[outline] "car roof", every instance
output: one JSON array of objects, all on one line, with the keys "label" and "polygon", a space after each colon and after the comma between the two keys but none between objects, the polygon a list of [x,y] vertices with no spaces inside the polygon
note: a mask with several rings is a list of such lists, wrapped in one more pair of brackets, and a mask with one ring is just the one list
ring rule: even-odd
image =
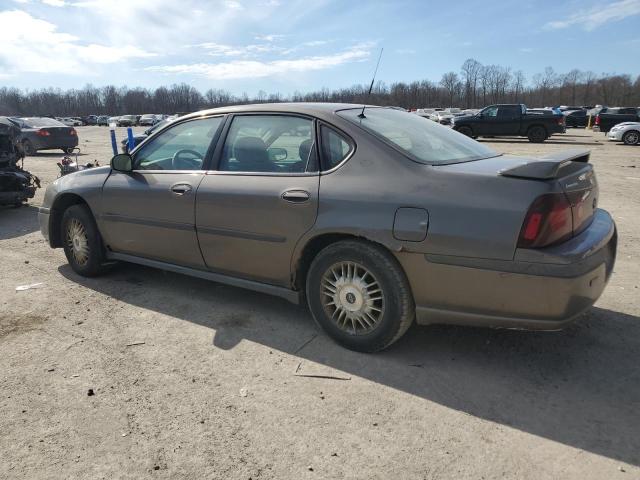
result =
[{"label": "car roof", "polygon": [[[293,102],[289,103],[269,103],[229,106],[199,111],[180,117],[180,120],[199,117],[204,115],[251,112],[269,112],[298,113],[318,117],[327,117],[331,116],[338,111],[348,109],[362,108],[364,104],[334,103],[328,103]],[[367,105],[367,107],[377,107],[373,105]]]}]

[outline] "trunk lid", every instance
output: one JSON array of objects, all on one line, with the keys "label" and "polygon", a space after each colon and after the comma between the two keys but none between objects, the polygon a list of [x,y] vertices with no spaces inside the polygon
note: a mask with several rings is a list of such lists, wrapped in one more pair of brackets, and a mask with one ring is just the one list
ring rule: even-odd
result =
[{"label": "trunk lid", "polygon": [[63,126],[57,127],[59,126],[53,126],[51,127],[43,127],[39,129],[39,130],[48,132],[51,139],[67,139],[71,137],[72,133],[73,127]]},{"label": "trunk lid", "polygon": [[510,177],[544,181],[557,179],[571,206],[573,225],[573,236],[577,235],[589,225],[597,207],[599,189],[592,165],[588,163],[590,154],[588,150],[575,149],[552,154],[544,157],[539,160],[528,161],[521,165],[500,171],[500,175]]}]

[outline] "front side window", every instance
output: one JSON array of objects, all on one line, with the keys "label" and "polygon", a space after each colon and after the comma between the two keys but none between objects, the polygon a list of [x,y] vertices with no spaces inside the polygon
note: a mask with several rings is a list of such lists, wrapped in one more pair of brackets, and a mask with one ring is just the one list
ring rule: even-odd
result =
[{"label": "front side window", "polygon": [[201,170],[208,150],[223,121],[223,117],[212,117],[193,120],[178,124],[160,133],[146,143],[135,153],[134,164],[136,170]]},{"label": "front side window", "polygon": [[341,135],[332,129],[322,125],[321,128],[322,164],[322,169],[326,171],[335,167],[343,161],[349,154],[352,148],[350,143]]},{"label": "front side window", "polygon": [[496,106],[492,106],[494,107],[489,107],[482,111],[483,116],[490,117],[496,117],[498,112],[498,107]]},{"label": "front side window", "polygon": [[247,115],[234,118],[226,138],[219,167],[221,171],[285,173],[301,173],[307,171],[308,166],[314,162],[313,134],[313,124],[312,120],[300,117],[281,115]]},{"label": "front side window", "polygon": [[384,142],[392,146],[413,160],[422,163],[431,165],[456,163],[494,157],[500,155],[491,149],[453,130],[413,114],[392,109],[377,107],[366,108],[364,118],[359,116],[361,109],[350,109],[337,112],[338,115],[374,135]]}]

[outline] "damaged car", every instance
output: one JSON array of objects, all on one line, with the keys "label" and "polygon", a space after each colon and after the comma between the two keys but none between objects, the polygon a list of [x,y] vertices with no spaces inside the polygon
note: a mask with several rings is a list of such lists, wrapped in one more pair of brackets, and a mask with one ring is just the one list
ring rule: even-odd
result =
[{"label": "damaged car", "polygon": [[29,199],[34,197],[36,189],[40,187],[40,182],[38,178],[27,171],[23,169],[24,154],[19,143],[20,131],[13,122],[4,117],[0,117],[0,205],[10,205],[19,206]]}]

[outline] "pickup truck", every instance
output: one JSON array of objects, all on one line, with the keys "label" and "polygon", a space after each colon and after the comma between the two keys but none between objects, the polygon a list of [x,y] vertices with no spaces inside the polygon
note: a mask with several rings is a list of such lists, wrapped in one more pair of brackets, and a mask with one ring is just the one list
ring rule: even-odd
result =
[{"label": "pickup truck", "polygon": [[475,115],[455,117],[452,123],[454,129],[461,133],[473,138],[484,136],[521,136],[528,137],[529,141],[535,143],[541,143],[555,133],[566,133],[565,116],[556,114],[552,111],[544,112],[527,112],[527,107],[522,104],[500,104],[486,107]]},{"label": "pickup truck", "polygon": [[616,125],[625,122],[636,122],[640,121],[640,108],[630,107],[626,107],[622,108],[603,108],[598,114],[595,119],[594,127],[594,131],[598,131],[606,133]]}]

